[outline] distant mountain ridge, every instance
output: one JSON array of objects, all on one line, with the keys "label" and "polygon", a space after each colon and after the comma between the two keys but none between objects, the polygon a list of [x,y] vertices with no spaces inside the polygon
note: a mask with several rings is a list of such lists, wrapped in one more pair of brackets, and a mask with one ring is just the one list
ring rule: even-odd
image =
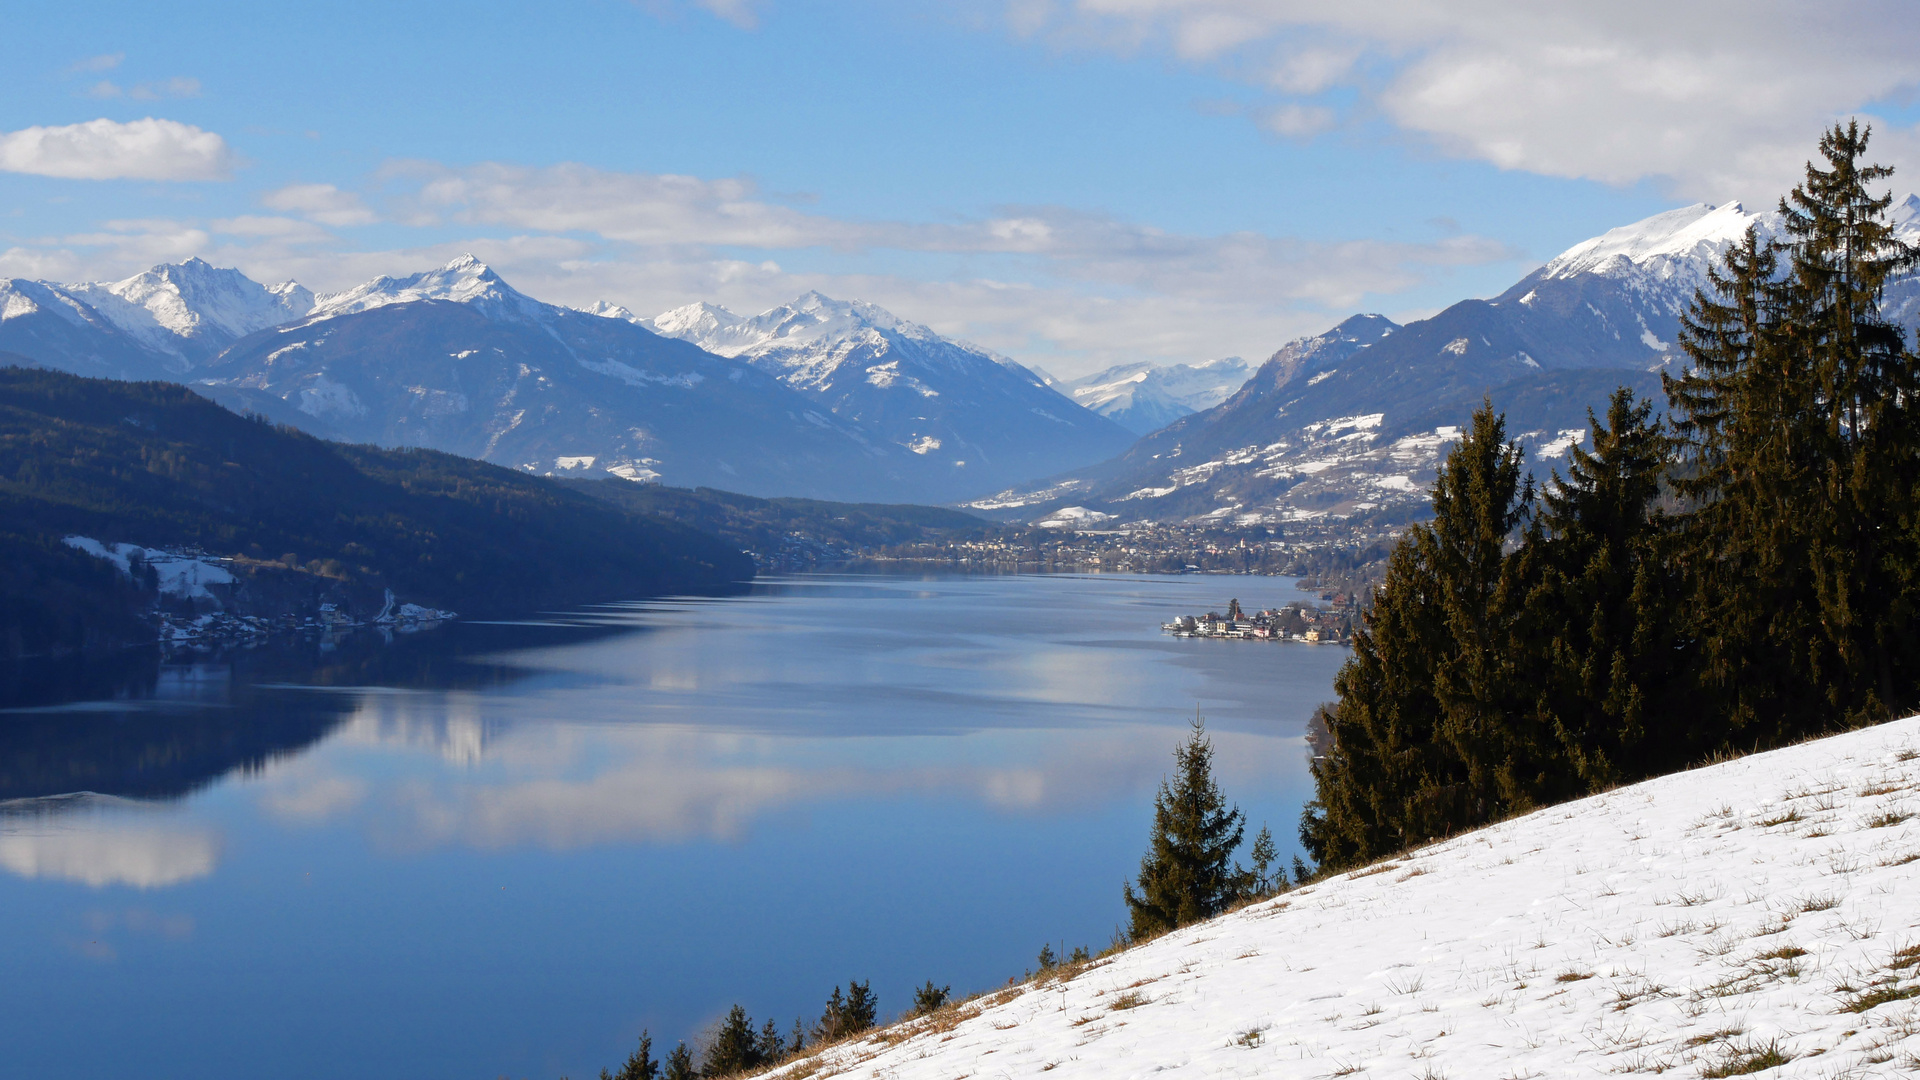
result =
[{"label": "distant mountain ridge", "polygon": [[1116,422],[1139,435],[1146,435],[1186,415],[1213,407],[1237,391],[1252,373],[1254,367],[1240,357],[1229,357],[1192,364],[1158,365],[1148,362],[1122,364],[1071,380],[1046,380],[1055,388],[1091,410]]},{"label": "distant mountain ridge", "polygon": [[[1213,520],[1247,525],[1368,516],[1389,521],[1423,513],[1436,464],[1483,395],[1508,414],[1509,428],[1537,469],[1553,468],[1586,432],[1586,411],[1622,383],[1661,402],[1659,373],[1680,365],[1679,320],[1715,260],[1750,227],[1777,236],[1778,214],[1750,214],[1737,204],[1700,204],[1650,217],[1575,245],[1492,300],[1466,300],[1402,328],[1378,315],[1351,316],[1328,332],[1287,343],[1227,401],[1150,433],[1117,458],[968,504],[1000,516],[1042,520],[1076,507],[1112,516],[1106,520]],[[1889,289],[1885,311],[1912,329],[1920,323],[1920,279],[1909,277]],[[1905,241],[1920,244],[1920,197],[1909,195],[1895,205],[1891,217]]]}]

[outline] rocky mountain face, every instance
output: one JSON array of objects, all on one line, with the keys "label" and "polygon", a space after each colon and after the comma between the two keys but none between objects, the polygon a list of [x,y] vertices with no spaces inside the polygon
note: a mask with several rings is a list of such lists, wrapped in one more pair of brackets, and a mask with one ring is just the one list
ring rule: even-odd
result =
[{"label": "rocky mountain face", "polygon": [[599,308],[600,314],[640,324],[664,336],[687,341],[717,355],[736,358],[777,379],[827,413],[870,433],[878,444],[919,457],[926,498],[952,499],[1000,487],[1012,477],[1039,477],[1114,454],[1130,444],[1134,433],[1062,396],[1031,371],[983,349],[949,339],[870,304],[811,294],[748,318],[711,304],[693,304],[642,321],[619,309]]},{"label": "rocky mountain face", "polygon": [[[1402,328],[1377,315],[1354,316],[1322,335],[1300,339],[1281,348],[1230,399],[1151,433],[1114,459],[970,504],[1005,517],[1041,521],[1076,507],[1124,520],[1220,520],[1247,525],[1364,517],[1388,523],[1422,514],[1437,464],[1483,397],[1507,414],[1509,436],[1520,440],[1537,472],[1551,470],[1586,433],[1588,412],[1622,384],[1663,404],[1658,374],[1679,366],[1679,318],[1715,260],[1751,226],[1767,233],[1779,230],[1778,216],[1702,204],[1655,216],[1576,245],[1492,300],[1467,300]],[[1910,278],[1889,291],[1887,310],[1912,328],[1920,324],[1920,283]],[[1908,195],[1892,216],[1908,242],[1920,242],[1920,198]]]},{"label": "rocky mountain face", "polygon": [[845,498],[912,490],[924,480],[921,459],[819,409],[762,371],[626,322],[538,302],[514,290],[481,262],[466,256],[432,272],[375,281],[321,301],[307,318],[244,338],[203,371],[203,391],[233,408],[257,410],[328,437],[387,446],[425,446],[548,475],[607,475],[750,492]]},{"label": "rocky mountain face", "polygon": [[1184,416],[1213,407],[1235,393],[1253,372],[1253,366],[1236,356],[1188,365],[1157,366],[1144,362],[1119,365],[1069,381],[1044,380],[1080,404],[1141,436],[1153,432]]}]

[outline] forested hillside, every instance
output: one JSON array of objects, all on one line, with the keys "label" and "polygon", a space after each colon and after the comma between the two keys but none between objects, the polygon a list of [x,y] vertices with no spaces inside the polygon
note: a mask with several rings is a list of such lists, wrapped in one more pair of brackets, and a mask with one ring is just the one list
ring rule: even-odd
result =
[{"label": "forested hillside", "polygon": [[771,560],[793,547],[862,549],[940,540],[979,538],[1002,529],[999,524],[950,508],[909,504],[847,503],[798,498],[763,498],[706,488],[687,489],[613,479],[560,481],[567,487],[635,512],[657,515],[722,537]]},{"label": "forested hillside", "polygon": [[406,601],[478,615],[508,614],[546,607],[709,587],[752,577],[751,560],[717,537],[650,515],[631,512],[513,471],[433,451],[380,449],[334,443],[230,412],[178,385],[86,379],[53,371],[0,368],[0,652],[14,655],[140,640],[140,612],[152,603],[151,584],[130,580],[110,563],[65,546],[69,534],[150,548],[191,547],[231,558],[243,582],[284,604],[324,597],[345,605],[377,605],[387,588]]}]

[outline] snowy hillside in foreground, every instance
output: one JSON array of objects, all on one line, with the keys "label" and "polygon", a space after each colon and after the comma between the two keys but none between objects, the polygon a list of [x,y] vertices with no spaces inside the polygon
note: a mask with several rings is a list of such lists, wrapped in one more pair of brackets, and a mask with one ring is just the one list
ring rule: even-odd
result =
[{"label": "snowy hillside in foreground", "polygon": [[1914,1076],[1920,1061],[1920,818],[1920,717],[1661,779],[1536,813],[1294,891],[1124,953],[1066,978],[1036,981],[778,1069],[771,1075],[949,1079],[1041,1074],[1111,1078],[1149,1075],[1416,1078],[1587,1077],[1620,1074],[1728,1075],[1770,1046],[1791,1060],[1761,1075],[1782,1078]]}]

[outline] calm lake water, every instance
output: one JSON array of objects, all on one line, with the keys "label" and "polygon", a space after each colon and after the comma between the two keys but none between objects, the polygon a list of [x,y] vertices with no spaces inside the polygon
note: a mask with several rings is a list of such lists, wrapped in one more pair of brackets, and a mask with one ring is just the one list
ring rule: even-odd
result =
[{"label": "calm lake water", "polygon": [[619,1062],[644,1026],[663,1044],[690,1037],[738,1000],[756,1018],[814,1018],[835,983],[870,979],[886,1015],[927,978],[967,993],[1030,968],[1041,945],[1103,947],[1125,917],[1120,892],[1144,848],[1153,794],[1196,707],[1208,718],[1224,790],[1290,854],[1307,780],[1303,724],[1347,654],[1337,647],[1170,639],[1157,626],[1175,614],[1299,599],[1283,579],[1239,578],[807,576],[765,579],[740,598],[637,602],[521,624],[460,624],[386,645],[371,634],[329,650],[264,651],[222,663],[10,672],[0,730],[0,1068],[5,1077],[585,1078]]}]

